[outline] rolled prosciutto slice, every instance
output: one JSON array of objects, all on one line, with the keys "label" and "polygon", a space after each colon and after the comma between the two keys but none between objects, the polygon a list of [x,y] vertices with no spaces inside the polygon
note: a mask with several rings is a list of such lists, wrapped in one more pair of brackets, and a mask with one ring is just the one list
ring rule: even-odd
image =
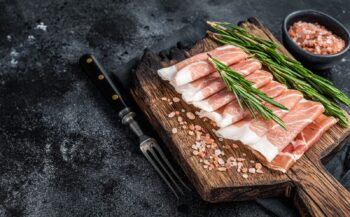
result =
[{"label": "rolled prosciutto slice", "polygon": [[337,121],[334,117],[330,117],[323,114],[321,114],[310,124],[303,129],[292,142],[288,144],[288,146],[283,149],[282,152],[277,155],[267,166],[275,170],[278,170],[282,172],[286,172],[307,150],[315,144],[328,129],[337,123]]},{"label": "rolled prosciutto slice", "polygon": [[225,45],[217,48],[208,52],[204,52],[193,56],[186,59],[177,63],[176,64],[169,67],[163,68],[158,70],[158,74],[162,79],[167,80],[171,80],[176,73],[178,71],[188,65],[192,63],[208,59],[208,54],[209,54],[216,58],[221,55],[228,52],[235,51],[240,48],[238,48],[232,45]]},{"label": "rolled prosciutto slice", "polygon": [[[229,103],[234,100],[235,100],[235,95],[230,91],[226,89],[223,90],[211,96],[206,99],[201,101],[197,101],[193,102],[193,105],[207,112],[211,112],[216,110]],[[255,84],[253,85],[258,88],[270,82],[273,79],[272,74],[262,70],[257,70],[257,71],[245,77],[245,78]]]},{"label": "rolled prosciutto slice", "polygon": [[[285,106],[288,110],[283,110],[269,104],[266,104],[273,112],[277,116],[283,119],[288,130],[281,129],[284,131],[279,130],[280,135],[274,134],[277,124],[271,120],[264,120],[260,118],[254,120],[252,117],[248,117],[236,123],[220,129],[216,132],[218,136],[229,139],[236,140],[240,140],[243,144],[247,145],[252,149],[259,152],[269,163],[279,152],[279,147],[283,145],[277,141],[280,137],[282,141],[288,137],[289,128],[295,127],[289,117],[292,115],[298,114],[303,107],[298,105],[302,105],[307,106],[314,102],[304,100],[306,103],[299,103],[303,100],[301,92],[294,90],[286,90],[279,96],[273,99]],[[301,120],[306,121],[305,115]],[[291,113],[288,118],[285,117]],[[288,143],[295,137],[294,136]]]},{"label": "rolled prosciutto slice", "polygon": [[[220,91],[226,87],[225,83],[221,80],[219,73],[214,72],[209,75],[205,77],[199,79],[195,81],[175,88],[178,92],[182,93],[183,99],[187,102],[195,101],[199,101],[204,99]],[[252,59],[247,59],[240,62],[229,67],[234,71],[241,74],[241,75],[246,76],[260,69],[261,65],[259,61]]]},{"label": "rolled prosciutto slice", "polygon": [[[250,113],[247,109],[243,109],[241,108],[236,100],[235,100],[220,108],[215,111],[211,112],[207,112],[202,110],[199,114],[200,117],[206,117],[216,122],[217,125],[221,128],[225,127],[229,125],[237,122],[248,116]],[[268,96],[272,98],[274,98],[281,94],[281,93],[287,89],[287,87],[277,82],[273,81],[272,81],[267,84],[258,89],[260,89],[263,92]]]},{"label": "rolled prosciutto slice", "polygon": [[[174,86],[178,86],[186,84],[196,80],[205,76],[215,71],[215,69],[213,65],[206,59],[206,60],[197,61],[190,64],[178,71],[170,81]],[[227,65],[231,65],[237,63],[242,60],[248,58],[248,54],[247,54],[242,50],[238,48],[234,50],[216,56],[217,59],[221,61]]]}]

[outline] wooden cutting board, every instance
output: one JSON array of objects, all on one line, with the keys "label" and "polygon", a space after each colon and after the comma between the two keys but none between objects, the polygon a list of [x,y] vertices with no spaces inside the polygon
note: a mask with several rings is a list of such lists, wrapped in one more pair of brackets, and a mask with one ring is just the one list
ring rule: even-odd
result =
[{"label": "wooden cutting board", "polygon": [[[343,128],[338,125],[332,127],[286,174],[264,168],[264,173],[250,175],[248,179],[244,179],[241,174],[231,168],[228,172],[222,172],[215,170],[208,171],[198,162],[198,158],[192,155],[194,138],[189,136],[187,130],[181,130],[176,134],[171,133],[172,128],[179,125],[175,119],[166,117],[170,112],[184,110],[194,112],[198,109],[182,101],[171,105],[160,98],[164,97],[171,98],[176,96],[181,98],[171,85],[159,78],[156,72],[157,69],[173,64],[179,60],[168,60],[164,55],[158,56],[146,50],[144,55],[136,71],[135,81],[131,91],[136,102],[147,117],[149,121],[173,154],[200,195],[205,201],[214,202],[252,200],[259,198],[282,196],[293,199],[302,216],[350,216],[350,193],[333,177],[326,171],[320,161],[324,157],[337,147],[342,140],[350,133],[350,128]],[[239,23],[251,33],[264,38],[279,43],[273,35],[256,18],[252,18]],[[215,48],[219,45],[207,37],[199,41],[190,49],[183,52],[187,57]],[[237,149],[225,149],[226,156],[241,157],[243,152],[247,154],[246,159],[258,161],[254,155],[241,144]],[[192,123],[197,124],[205,128],[207,132],[212,132],[212,125],[197,117]],[[222,143],[212,134],[218,144],[229,146],[233,142],[225,139]],[[290,56],[286,49],[281,44],[280,51]]]}]

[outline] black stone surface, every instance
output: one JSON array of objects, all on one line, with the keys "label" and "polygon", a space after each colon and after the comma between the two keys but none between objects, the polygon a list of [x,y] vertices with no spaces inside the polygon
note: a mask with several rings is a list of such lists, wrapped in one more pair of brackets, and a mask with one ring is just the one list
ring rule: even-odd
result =
[{"label": "black stone surface", "polygon": [[[180,201],[176,200],[139,151],[131,132],[121,126],[117,119],[117,115],[101,96],[78,67],[77,61],[83,53],[90,52],[96,55],[107,70],[122,78],[126,85],[130,67],[135,63],[142,53],[144,48],[149,47],[157,52],[175,45],[177,41],[193,42],[204,35],[206,28],[204,20],[221,20],[235,22],[251,16],[259,17],[279,38],[281,31],[281,23],[284,16],[297,9],[313,8],[326,12],[340,20],[346,27],[350,28],[350,2],[345,0],[320,1],[240,0],[235,1],[213,0],[204,1],[176,0],[129,1],[95,0],[39,1],[0,0],[0,216],[265,216],[273,215],[252,201],[220,204],[209,204],[200,200],[195,193],[189,194],[187,198]],[[332,71],[323,74],[349,95],[350,59],[348,54]],[[46,32],[35,27],[42,22],[47,26]],[[291,211],[287,211],[291,216],[296,215]],[[270,205],[263,200],[262,204]]]}]

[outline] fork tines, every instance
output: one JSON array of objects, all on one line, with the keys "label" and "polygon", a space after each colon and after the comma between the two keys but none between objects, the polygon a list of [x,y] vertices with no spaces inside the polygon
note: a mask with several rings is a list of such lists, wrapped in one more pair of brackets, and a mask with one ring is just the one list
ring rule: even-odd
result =
[{"label": "fork tines", "polygon": [[145,140],[140,144],[140,148],[143,153],[148,160],[166,183],[175,195],[178,199],[179,198],[179,194],[183,195],[185,194],[183,188],[187,189],[187,190],[191,191],[191,190],[182,180],[171,165],[164,154],[156,140],[152,138],[149,138]]}]

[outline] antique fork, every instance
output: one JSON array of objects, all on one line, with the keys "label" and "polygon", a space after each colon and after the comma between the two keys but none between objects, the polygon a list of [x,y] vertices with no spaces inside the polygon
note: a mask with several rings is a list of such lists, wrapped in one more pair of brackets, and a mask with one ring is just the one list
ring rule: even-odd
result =
[{"label": "antique fork", "polygon": [[179,199],[181,195],[185,195],[185,190],[191,190],[183,181],[171,165],[164,154],[156,140],[144,134],[139,125],[134,118],[136,114],[130,110],[122,96],[121,92],[114,84],[108,75],[101,66],[93,55],[89,54],[85,54],[80,59],[80,64],[83,69],[107,99],[116,109],[123,125],[127,125],[134,133],[138,137],[140,144],[140,148],[143,154],[152,165],[174,194]]}]

